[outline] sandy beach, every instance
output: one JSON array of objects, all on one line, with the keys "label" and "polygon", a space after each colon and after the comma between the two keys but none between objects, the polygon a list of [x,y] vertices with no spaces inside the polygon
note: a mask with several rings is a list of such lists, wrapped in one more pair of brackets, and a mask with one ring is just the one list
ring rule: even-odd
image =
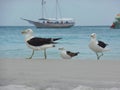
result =
[{"label": "sandy beach", "polygon": [[[26,90],[83,90],[81,89],[80,88],[81,86],[85,90],[97,90],[99,87],[99,90],[104,90],[103,88],[105,88],[105,90],[114,90],[113,88],[117,88],[115,90],[120,90],[120,61],[118,60],[98,60],[100,61],[94,60],[50,60],[46,60],[34,59],[30,60],[26,59],[1,59],[0,62],[0,86],[1,86],[0,90],[7,90],[3,88],[13,85],[11,86],[14,87],[21,87],[19,86],[13,86],[16,85],[23,85],[34,88],[35,89],[23,89]],[[92,88],[93,89],[89,89],[90,88]],[[88,89],[85,89],[86,88],[88,88]]]}]

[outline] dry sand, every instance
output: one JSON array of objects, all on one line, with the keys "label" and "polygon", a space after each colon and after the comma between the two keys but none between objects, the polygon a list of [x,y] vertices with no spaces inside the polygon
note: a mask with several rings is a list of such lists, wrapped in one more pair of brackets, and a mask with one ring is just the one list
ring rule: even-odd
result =
[{"label": "dry sand", "polygon": [[[44,60],[34,59],[30,60],[26,59],[0,59],[0,86],[11,85],[25,85],[36,88],[36,90],[48,90],[43,88],[48,87],[50,87],[48,86],[63,88],[59,90],[72,90],[73,90],[73,88],[78,86],[81,85],[97,88],[103,88],[107,87],[108,88],[115,87],[120,88],[120,61],[118,60],[98,60],[100,61],[94,60]],[[59,89],[47,89],[50,90],[57,90]],[[79,90],[80,89],[75,89],[75,90]],[[118,90],[120,89],[115,89]]]}]

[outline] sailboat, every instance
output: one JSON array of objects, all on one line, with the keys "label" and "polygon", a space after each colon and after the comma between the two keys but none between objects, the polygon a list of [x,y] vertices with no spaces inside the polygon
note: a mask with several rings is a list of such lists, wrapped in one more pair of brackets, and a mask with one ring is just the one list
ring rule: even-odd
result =
[{"label": "sailboat", "polygon": [[56,17],[54,18],[45,18],[45,14],[44,16],[45,12],[44,9],[45,11],[45,7],[46,1],[44,0],[42,0],[41,4],[42,8],[42,13],[41,11],[42,15],[42,18],[41,18],[36,21],[34,21],[22,18],[23,20],[27,21],[32,24],[36,26],[38,28],[68,28],[74,26],[75,23],[73,19],[71,18],[58,18],[58,4],[59,6],[58,0],[56,0]]}]

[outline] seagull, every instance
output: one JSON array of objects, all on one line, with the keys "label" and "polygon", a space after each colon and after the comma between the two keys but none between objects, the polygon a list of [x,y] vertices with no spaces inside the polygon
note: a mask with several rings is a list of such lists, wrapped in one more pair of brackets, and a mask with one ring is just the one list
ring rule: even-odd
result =
[{"label": "seagull", "polygon": [[75,52],[67,51],[63,48],[59,48],[60,51],[61,49],[61,53],[60,54],[63,59],[71,59],[73,57],[78,55],[79,53],[80,52]]},{"label": "seagull", "polygon": [[25,42],[27,46],[33,50],[32,55],[27,59],[32,59],[32,57],[34,54],[35,49],[36,51],[39,50],[44,50],[44,55],[45,59],[47,59],[46,50],[47,48],[51,48],[56,46],[54,45],[58,43],[54,41],[58,40],[62,38],[47,38],[35,37],[34,38],[32,29],[27,29],[21,32],[24,36],[25,34]]},{"label": "seagull", "polygon": [[[97,57],[97,60],[99,60],[102,55],[103,57],[103,52],[106,51],[108,51],[108,49],[106,49],[106,46],[109,44],[107,44],[102,41],[96,40],[96,33],[92,33],[91,36],[91,40],[89,44],[89,48],[96,53]],[[102,53],[100,55],[97,53]]]}]

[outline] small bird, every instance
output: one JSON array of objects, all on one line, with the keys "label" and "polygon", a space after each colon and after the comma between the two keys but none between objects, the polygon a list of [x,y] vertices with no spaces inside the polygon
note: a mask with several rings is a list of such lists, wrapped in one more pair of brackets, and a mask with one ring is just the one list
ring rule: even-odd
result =
[{"label": "small bird", "polygon": [[[96,53],[97,57],[97,60],[99,60],[102,55],[103,57],[103,52],[106,51],[108,51],[108,49],[105,49],[108,44],[107,44],[102,41],[96,40],[96,33],[92,33],[91,36],[91,40],[89,44],[89,48]],[[102,53],[100,55],[97,53]]]},{"label": "small bird", "polygon": [[75,52],[67,51],[63,48],[59,48],[60,51],[61,49],[61,53],[60,54],[63,59],[71,59],[73,57],[78,55],[79,53],[80,52]]},{"label": "small bird", "polygon": [[32,55],[27,59],[31,59],[34,54],[34,51],[37,50],[44,50],[44,55],[45,59],[47,59],[46,50],[47,48],[51,48],[56,46],[54,45],[58,43],[54,41],[56,41],[62,38],[47,38],[35,37],[34,38],[32,29],[27,29],[21,32],[24,36],[25,34],[25,42],[27,46],[33,50]]}]

